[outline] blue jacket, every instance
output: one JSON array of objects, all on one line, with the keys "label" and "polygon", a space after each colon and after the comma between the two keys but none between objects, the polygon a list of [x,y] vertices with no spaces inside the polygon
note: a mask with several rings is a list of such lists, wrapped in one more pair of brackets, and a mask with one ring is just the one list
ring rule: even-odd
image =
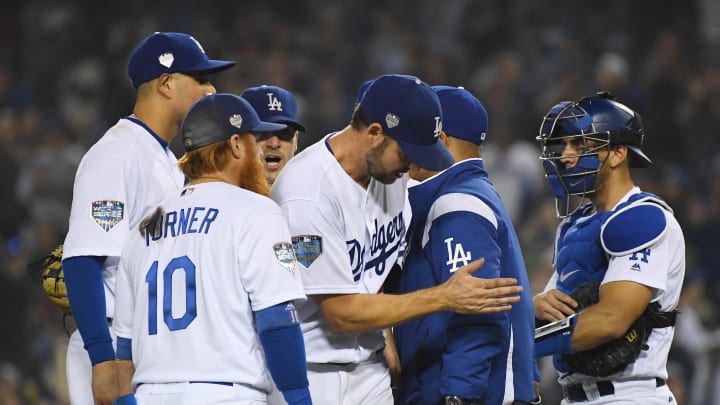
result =
[{"label": "blue jacket", "polygon": [[479,401],[486,405],[500,405],[504,398],[530,402],[535,398],[533,383],[537,368],[534,361],[534,314],[530,286],[517,236],[500,198],[489,180],[481,159],[471,159],[456,164],[445,171],[409,189],[412,219],[408,232],[408,242],[404,267],[401,273],[400,292],[405,293],[442,284],[460,267],[484,256],[486,262],[474,275],[482,278],[515,277],[524,289],[521,302],[514,305],[510,312],[484,315],[463,315],[447,312],[435,313],[398,326],[394,329],[402,367],[403,404],[439,404],[445,395],[455,395]]}]

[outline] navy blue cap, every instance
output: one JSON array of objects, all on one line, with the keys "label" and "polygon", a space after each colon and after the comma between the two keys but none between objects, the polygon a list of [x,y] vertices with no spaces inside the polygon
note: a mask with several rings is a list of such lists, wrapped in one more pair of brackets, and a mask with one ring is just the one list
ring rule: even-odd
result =
[{"label": "navy blue cap", "polygon": [[247,89],[242,92],[241,96],[249,102],[263,121],[282,123],[294,127],[300,131],[305,132],[306,128],[298,121],[298,109],[295,97],[288,91],[280,87],[267,85],[260,85],[262,86],[252,87]]},{"label": "navy blue cap", "polygon": [[183,119],[180,131],[186,151],[191,151],[201,147],[226,140],[235,134],[243,134],[251,132],[267,132],[285,129],[286,125],[261,121],[258,115],[249,103],[244,99],[236,95],[227,93],[206,95],[193,104]]},{"label": "navy blue cap", "polygon": [[199,42],[189,34],[170,32],[157,32],[145,38],[135,49],[130,56],[128,67],[128,74],[135,88],[144,83],[154,79],[165,73],[191,73],[198,72],[215,73],[228,69],[236,64],[234,61],[213,60],[209,59]]},{"label": "navy blue cap", "polygon": [[384,132],[396,140],[404,153],[413,163],[425,169],[436,171],[443,170],[451,166],[454,162],[454,158],[441,142],[440,135],[442,128],[442,113],[439,101],[437,96],[430,86],[414,76],[392,74],[378,77],[368,87],[360,102],[362,110],[371,122],[376,122],[382,125]]},{"label": "navy blue cap", "polygon": [[480,101],[471,93],[462,87],[442,86],[433,86],[432,88],[437,95],[440,102],[443,113],[443,130],[447,135],[481,145],[485,139],[488,128],[488,116],[486,110]]},{"label": "navy blue cap", "polygon": [[364,81],[359,88],[356,96],[355,103],[356,104],[360,103],[360,102],[363,97],[369,86],[373,83],[374,79]]}]

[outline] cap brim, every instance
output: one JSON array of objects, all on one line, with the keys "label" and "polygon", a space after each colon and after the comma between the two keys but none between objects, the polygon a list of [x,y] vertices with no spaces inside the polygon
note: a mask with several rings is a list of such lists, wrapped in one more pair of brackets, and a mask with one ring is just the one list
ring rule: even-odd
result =
[{"label": "cap brim", "polygon": [[272,122],[276,123],[285,124],[288,126],[294,127],[296,129],[302,132],[306,132],[306,128],[303,125],[296,121],[288,119],[285,117],[279,117],[275,118],[270,118],[266,120]]},{"label": "cap brim", "polygon": [[434,171],[440,171],[446,169],[454,164],[454,158],[438,138],[435,143],[428,145],[419,145],[396,139],[404,154],[416,165],[424,169]]},{"label": "cap brim", "polygon": [[279,131],[284,129],[288,126],[284,124],[265,122],[261,122],[250,130],[254,132],[270,132]]},{"label": "cap brim", "polygon": [[630,167],[641,168],[649,167],[653,165],[652,161],[639,147],[632,145],[625,145],[632,153],[635,156],[631,156]]},{"label": "cap brim", "polygon": [[183,70],[183,72],[191,73],[194,72],[198,72],[217,73],[228,69],[235,66],[236,62],[232,61],[214,60],[208,60],[207,62]]}]

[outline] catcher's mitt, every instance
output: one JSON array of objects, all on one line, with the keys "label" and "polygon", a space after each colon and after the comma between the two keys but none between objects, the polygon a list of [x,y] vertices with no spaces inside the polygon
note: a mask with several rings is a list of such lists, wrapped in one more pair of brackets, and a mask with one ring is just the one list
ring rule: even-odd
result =
[{"label": "catcher's mitt", "polygon": [[42,264],[42,271],[41,278],[43,290],[51,302],[66,313],[70,315],[70,304],[67,296],[67,292],[62,265],[63,244],[60,244],[52,250],[50,254],[43,259]]},{"label": "catcher's mitt", "polygon": [[[647,341],[652,330],[654,321],[659,317],[659,304],[653,303],[648,306],[644,312],[631,326],[624,336],[589,350],[563,356],[563,358],[573,370],[595,377],[604,377],[622,370],[635,361],[642,351],[648,349]],[[579,304],[577,310],[579,311],[599,301],[599,282],[592,282],[570,294]]]}]

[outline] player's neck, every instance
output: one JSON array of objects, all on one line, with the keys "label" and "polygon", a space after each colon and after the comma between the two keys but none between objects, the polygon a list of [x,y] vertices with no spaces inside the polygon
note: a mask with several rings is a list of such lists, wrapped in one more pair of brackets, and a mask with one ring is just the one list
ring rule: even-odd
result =
[{"label": "player's neck", "polygon": [[195,185],[204,183],[217,182],[222,182],[232,184],[234,183],[226,176],[221,173],[214,173],[212,174],[206,174],[202,175],[195,179],[189,182],[189,185]]},{"label": "player's neck", "polygon": [[348,126],[332,136],[328,141],[331,151],[340,165],[348,175],[357,183],[364,188],[367,188],[370,180],[366,158],[365,156],[367,151],[361,142],[358,141],[358,133],[352,127]]},{"label": "player's neck", "polygon": [[132,114],[146,125],[159,137],[168,143],[172,142],[179,132],[179,127],[177,123],[170,119],[168,119],[168,113],[166,108],[156,108],[150,103],[137,101]]}]

